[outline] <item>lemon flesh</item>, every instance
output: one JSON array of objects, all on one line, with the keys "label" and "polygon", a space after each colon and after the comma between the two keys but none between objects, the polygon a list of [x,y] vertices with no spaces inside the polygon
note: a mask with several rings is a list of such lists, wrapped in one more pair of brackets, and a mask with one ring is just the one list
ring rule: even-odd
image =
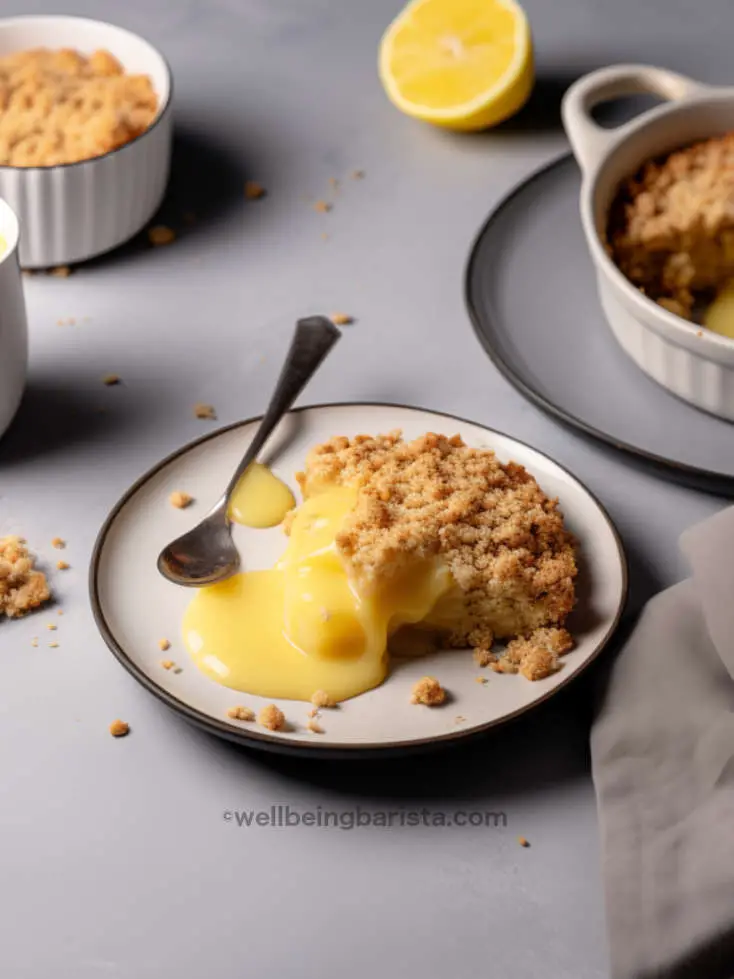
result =
[{"label": "lemon flesh", "polygon": [[534,81],[532,45],[527,18],[515,0],[412,0],[385,32],[380,46],[379,69],[381,79],[390,100],[405,113],[440,126],[460,130],[482,129],[496,124],[517,112],[529,97]]}]

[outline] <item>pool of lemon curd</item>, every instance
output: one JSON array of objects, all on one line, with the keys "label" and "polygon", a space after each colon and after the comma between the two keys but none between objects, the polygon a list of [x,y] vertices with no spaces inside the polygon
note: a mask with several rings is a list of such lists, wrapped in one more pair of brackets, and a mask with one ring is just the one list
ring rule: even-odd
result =
[{"label": "pool of lemon curd", "polygon": [[[183,640],[196,666],[215,682],[253,695],[308,701],[316,691],[324,691],[334,702],[348,699],[379,685],[386,677],[388,636],[402,625],[425,621],[441,597],[449,594],[453,583],[449,570],[433,560],[417,564],[387,587],[363,590],[349,580],[335,545],[336,535],[356,500],[355,488],[329,485],[312,492],[293,514],[280,560],[269,570],[248,570],[218,584],[198,589],[184,616]],[[230,503],[230,517],[240,524],[264,528],[279,525],[296,504],[292,492],[265,467],[257,463],[246,472]]]}]

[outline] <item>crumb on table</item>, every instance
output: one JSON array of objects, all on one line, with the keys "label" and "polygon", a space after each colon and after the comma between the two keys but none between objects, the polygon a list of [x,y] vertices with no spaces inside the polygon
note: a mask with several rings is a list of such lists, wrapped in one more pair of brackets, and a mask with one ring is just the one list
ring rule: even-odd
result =
[{"label": "crumb on table", "polygon": [[123,737],[129,734],[130,730],[129,724],[119,719],[117,719],[111,723],[109,727],[109,731],[112,736],[116,738]]},{"label": "crumb on table", "polygon": [[51,542],[52,547],[59,549],[65,549],[66,543],[63,539],[59,537],[54,537]]},{"label": "crumb on table", "polygon": [[50,592],[45,575],[34,568],[34,560],[20,538],[15,536],[0,537],[0,616],[4,614],[9,618],[21,617],[50,599]]},{"label": "crumb on table", "polygon": [[103,376],[102,381],[104,385],[108,386],[112,386],[117,385],[121,383],[121,379],[119,375],[111,373]]},{"label": "crumb on table", "polygon": [[63,560],[59,560],[56,565],[58,570],[66,570],[70,567],[69,563]]},{"label": "crumb on table", "polygon": [[258,723],[262,726],[272,731],[282,730],[285,725],[285,715],[275,704],[269,704],[261,709],[258,716]]},{"label": "crumb on table", "polygon": [[332,209],[333,205],[330,203],[323,200],[317,200],[313,205],[314,210],[320,213],[327,213]]},{"label": "crumb on table", "polygon": [[170,244],[175,240],[176,236],[175,231],[166,225],[155,225],[148,229],[147,234],[149,242],[154,246],[161,246]]},{"label": "crumb on table", "polygon": [[193,497],[187,493],[179,490],[180,491],[173,491],[169,497],[169,501],[172,506],[179,509],[183,509],[189,506],[193,501]]},{"label": "crumb on table", "polygon": [[248,722],[255,720],[255,713],[250,707],[239,705],[228,708],[227,715],[229,718]]},{"label": "crumb on table", "polygon": [[330,315],[331,321],[336,325],[349,325],[354,323],[354,318],[349,314],[342,312],[336,312]]},{"label": "crumb on table", "polygon": [[212,405],[203,403],[196,403],[194,406],[194,414],[197,419],[216,419],[216,413],[214,408]]},{"label": "crumb on table", "polygon": [[253,180],[248,180],[245,184],[245,195],[246,199],[251,200],[259,199],[266,195],[266,189],[258,182]]},{"label": "crumb on table", "polygon": [[431,676],[425,676],[416,682],[412,689],[411,704],[423,704],[427,706],[438,706],[444,703],[446,696],[446,692],[436,678]]}]

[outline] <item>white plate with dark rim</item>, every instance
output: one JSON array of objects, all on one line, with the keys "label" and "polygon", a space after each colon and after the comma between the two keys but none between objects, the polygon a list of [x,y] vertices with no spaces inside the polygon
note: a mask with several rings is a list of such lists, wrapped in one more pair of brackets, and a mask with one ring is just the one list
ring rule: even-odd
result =
[{"label": "white plate with dark rim", "polygon": [[[468,650],[449,650],[397,663],[383,685],[322,714],[323,734],[312,733],[306,728],[309,705],[298,701],[273,700],[284,711],[291,729],[279,733],[227,718],[227,708],[242,703],[257,710],[269,701],[221,686],[202,675],[188,658],[181,636],[182,617],[193,592],[167,582],[157,571],[155,559],[163,546],[197,521],[219,497],[254,432],[258,419],[244,421],[208,434],[166,458],[137,481],[112,510],[96,541],[90,571],[90,594],[95,619],[105,641],[124,667],[147,689],[179,714],[211,733],[258,748],[335,755],[426,748],[485,730],[515,717],[550,697],[588,666],[610,640],[622,614],[627,596],[627,564],[617,532],[602,506],[578,480],[544,454],[505,435],[449,415],[409,407],[378,404],[336,404],[302,408],[289,414],[275,434],[265,460],[282,479],[295,488],[294,473],[302,468],[309,448],[335,435],[377,434],[400,428],[408,439],[432,431],[461,435],[469,445],[494,449],[500,461],[514,460],[529,469],[550,496],[558,496],[568,526],[580,542],[579,606],[568,623],[578,643],[557,674],[540,681],[478,670]],[[244,571],[272,566],[284,547],[282,529],[258,530],[234,527]],[[436,675],[451,696],[440,709],[410,705],[410,692],[415,681],[425,674]],[[184,511],[173,508],[167,498],[174,489],[189,492],[196,502]],[[180,674],[165,670],[160,663],[166,656],[182,667]],[[158,643],[162,637],[171,640],[171,650],[162,655]],[[486,685],[475,682],[480,673],[488,678]]]}]

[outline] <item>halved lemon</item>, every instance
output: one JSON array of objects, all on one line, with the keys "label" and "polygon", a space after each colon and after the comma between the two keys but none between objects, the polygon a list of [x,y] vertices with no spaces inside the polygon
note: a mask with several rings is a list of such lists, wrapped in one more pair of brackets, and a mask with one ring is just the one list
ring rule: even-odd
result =
[{"label": "halved lemon", "polygon": [[534,78],[531,35],[525,13],[515,0],[412,0],[387,29],[381,41],[379,57],[380,77],[390,100],[405,113],[443,127],[460,130],[486,129],[511,116],[521,108],[531,92]]}]

